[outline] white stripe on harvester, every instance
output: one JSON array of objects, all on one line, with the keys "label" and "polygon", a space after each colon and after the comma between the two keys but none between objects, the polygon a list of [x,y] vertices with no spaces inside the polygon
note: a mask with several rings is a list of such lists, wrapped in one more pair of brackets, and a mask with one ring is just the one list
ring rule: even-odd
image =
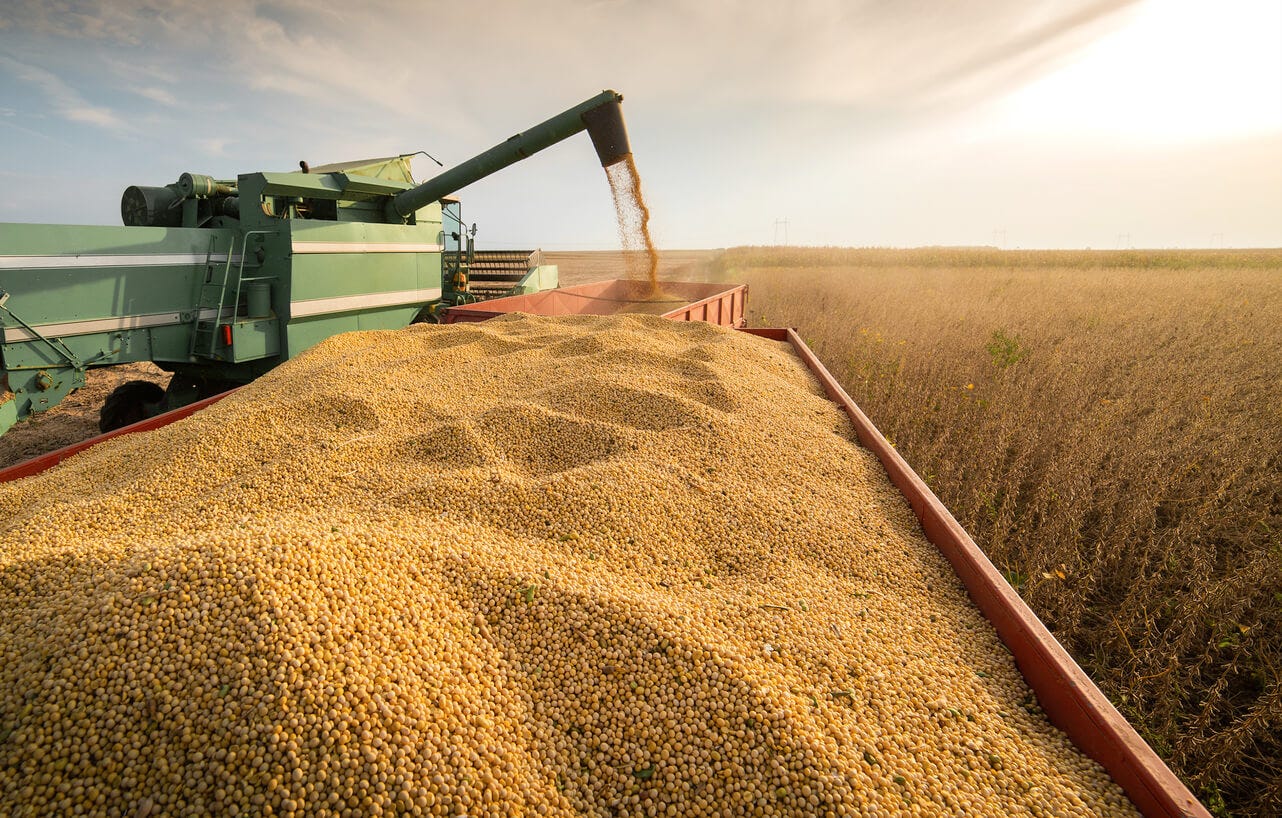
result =
[{"label": "white stripe on harvester", "polygon": [[[44,337],[62,337],[120,330],[128,330],[170,325],[179,323],[180,314],[176,312],[127,316],[92,320],[36,325],[32,327]],[[37,337],[23,327],[7,327],[4,331],[4,342],[9,343],[31,340]]]},{"label": "white stripe on harvester", "polygon": [[[159,254],[119,255],[105,254],[22,255],[0,256],[0,269],[39,269],[172,266],[228,262],[227,253],[165,253]],[[395,253],[441,252],[443,248],[441,244],[419,243],[295,242],[290,246],[294,254]],[[231,262],[236,264],[240,263],[240,255],[232,255]]]},{"label": "white stripe on harvester", "polygon": [[[432,301],[440,298],[442,289],[434,288],[295,301],[291,303],[291,316],[298,318],[370,308],[398,306]],[[140,329],[172,325],[183,323],[179,312],[166,312],[67,322],[33,325],[33,329],[45,337],[63,337],[115,331]],[[23,327],[6,327],[3,334],[4,344],[34,340],[36,336]],[[216,313],[212,307],[200,311],[200,320],[212,319]],[[223,314],[230,315],[230,307],[224,307]]]},{"label": "white stripe on harvester", "polygon": [[[174,253],[168,254],[125,255],[52,255],[0,256],[0,269],[53,269],[76,268],[174,266],[204,264],[207,260],[212,263],[225,263],[228,259],[227,253],[207,255],[203,253]],[[234,255],[231,262],[239,264],[240,256]]]},{"label": "white stripe on harvester", "polygon": [[407,253],[440,252],[443,248],[441,244],[411,243],[377,243],[293,241],[292,252],[296,254],[372,253]]},{"label": "white stripe on harvester", "polygon": [[429,302],[440,298],[443,291],[439,288],[353,295],[349,296],[291,301],[291,317],[296,318],[378,307],[387,307]]},{"label": "white stripe on harvester", "polygon": [[[176,312],[144,314],[68,322],[33,325],[33,329],[46,338],[53,337],[63,337],[124,330],[130,330],[182,324],[181,314]],[[25,328],[20,327],[5,327],[3,335],[4,344],[33,340],[37,337]],[[213,307],[200,310],[199,319],[206,320],[215,317],[216,311]],[[222,309],[223,315],[230,315],[230,306]]]}]

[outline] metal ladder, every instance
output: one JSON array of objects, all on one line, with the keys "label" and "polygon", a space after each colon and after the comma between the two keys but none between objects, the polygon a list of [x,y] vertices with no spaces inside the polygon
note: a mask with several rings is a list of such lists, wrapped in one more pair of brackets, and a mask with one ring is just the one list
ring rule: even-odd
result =
[{"label": "metal ladder", "polygon": [[[230,243],[221,281],[215,281],[215,265],[213,255],[216,237],[212,237],[206,259],[205,272],[197,302],[195,329],[192,335],[191,354],[216,359],[226,359],[217,350],[220,329],[229,327],[235,322],[243,283],[274,280],[278,276],[262,276],[248,277],[244,276],[248,242],[252,235],[269,235],[272,231],[262,230],[246,231],[242,237],[242,244],[233,297],[229,304],[226,297],[231,281],[231,272],[233,260],[234,237]],[[230,345],[229,337],[221,338],[225,347]]]},{"label": "metal ladder", "polygon": [[[217,353],[218,336],[222,321],[233,256],[234,238],[229,246],[221,280],[216,280],[216,263],[213,257],[217,237],[211,237],[205,264],[205,270],[197,300],[194,330],[191,337],[190,355],[211,358],[222,358]],[[232,305],[233,316],[236,308]]]}]

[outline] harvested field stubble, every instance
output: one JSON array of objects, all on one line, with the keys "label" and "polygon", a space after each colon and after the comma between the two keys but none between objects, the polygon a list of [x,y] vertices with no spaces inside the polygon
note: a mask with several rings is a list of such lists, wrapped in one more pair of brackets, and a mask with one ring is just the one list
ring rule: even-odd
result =
[{"label": "harvested field stubble", "polygon": [[1282,251],[1103,252],[962,250],[847,250],[836,248],[741,248],[726,252],[717,262],[721,276],[751,284],[751,323],[796,326],[845,387],[969,531],[1037,613],[1141,733],[1216,813],[1282,816],[1282,360]]},{"label": "harvested field stubble", "polygon": [[86,386],[73,392],[59,404],[50,409],[31,415],[0,436],[0,469],[101,434],[98,423],[101,406],[114,389],[131,380],[148,380],[163,388],[171,376],[151,363],[136,363],[110,367],[92,368],[86,373]]},{"label": "harvested field stubble", "polygon": [[[1045,720],[1010,658],[869,453],[850,443],[848,423],[784,346],[703,325],[645,317],[539,319],[515,316],[482,324],[336,336],[188,421],[104,444],[43,475],[0,488],[4,540],[0,553],[0,802],[17,814],[221,814],[333,815],[424,814],[836,815],[953,812],[990,816],[1030,810],[1059,815],[1134,814],[1118,789]],[[346,373],[385,373],[377,403],[345,393]]]}]

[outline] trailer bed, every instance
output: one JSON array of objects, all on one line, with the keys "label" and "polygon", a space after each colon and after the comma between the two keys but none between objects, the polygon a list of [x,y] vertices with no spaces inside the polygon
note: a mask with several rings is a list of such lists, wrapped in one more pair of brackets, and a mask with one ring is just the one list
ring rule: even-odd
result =
[{"label": "trailer bed", "polygon": [[[793,329],[745,329],[748,333],[789,344],[827,394],[851,419],[860,443],[879,459],[897,490],[907,499],[925,535],[950,563],[978,608],[992,624],[1052,722],[1066,733],[1081,751],[1102,765],[1145,816],[1210,818],[1207,811],[1118,712],[1010,586],[955,519],[851,399]],[[188,416],[225,397],[226,393],[0,471],[0,483],[36,474],[110,437],[158,428]],[[479,320],[476,311],[468,311],[464,321]]]}]

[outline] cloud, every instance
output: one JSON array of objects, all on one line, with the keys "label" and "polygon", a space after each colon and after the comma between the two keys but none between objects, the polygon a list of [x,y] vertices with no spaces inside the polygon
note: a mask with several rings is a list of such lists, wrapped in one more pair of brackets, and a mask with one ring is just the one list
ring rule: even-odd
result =
[{"label": "cloud", "polygon": [[[1075,146],[1091,122],[1113,125],[1121,118],[1100,96],[1128,105],[1126,93],[1100,94],[1095,88],[1136,87],[1130,119],[1166,123],[1151,111],[1187,90],[1155,60],[1147,73],[1133,69],[1153,54],[1143,48],[1126,49],[1097,82],[1082,82],[1081,104],[1065,106],[1064,78],[1120,37],[1173,14],[1162,3],[1141,7],[1137,0],[474,0],[466,15],[421,0],[367,0],[358,6],[308,0],[3,0],[8,29],[0,30],[0,65],[49,99],[48,115],[84,124],[49,129],[48,140],[134,124],[136,166],[230,174],[257,168],[292,168],[300,157],[318,163],[425,148],[451,164],[608,86],[618,89],[657,209],[656,224],[691,245],[744,241],[743,225],[767,211],[824,226],[826,241],[852,241],[851,224],[868,224],[857,240],[938,241],[950,229],[945,208],[922,219],[913,210],[938,199],[962,212],[975,191],[1007,184],[1012,201],[1030,178],[1062,179],[1064,198],[1097,164],[1091,156],[1074,163],[1072,173],[1054,171],[1065,146]],[[583,138],[466,191],[469,209],[484,223],[538,237],[550,230],[585,241],[613,235],[607,196]],[[1015,219],[993,210],[978,210],[966,229],[982,238]],[[29,104],[15,97],[0,129],[30,122]],[[1034,146],[1021,164],[986,146]],[[1224,166],[1226,189],[1250,177],[1229,176],[1245,165]],[[1166,36],[1172,54],[1196,39]],[[1182,123],[1208,109],[1198,104],[1171,121]],[[1187,60],[1191,74],[1216,52]],[[606,195],[600,229],[593,197]],[[1071,228],[1047,226],[1045,242]],[[954,164],[975,170],[975,177],[958,177]],[[815,213],[803,219],[802,207],[813,201]],[[1007,181],[984,181],[990,169]]]},{"label": "cloud", "polygon": [[112,131],[120,133],[130,131],[131,127],[112,110],[104,106],[91,104],[74,89],[53,73],[42,68],[17,61],[9,57],[0,55],[0,67],[14,74],[20,79],[38,88],[58,115],[71,121],[88,123]]},{"label": "cloud", "polygon": [[228,155],[226,150],[229,144],[231,144],[235,141],[227,138],[216,138],[203,138],[195,140],[194,143],[201,152],[207,156],[218,157],[224,157]]},{"label": "cloud", "polygon": [[[442,99],[441,71],[457,83],[443,101],[461,117],[444,126],[465,128],[472,118],[491,119],[495,107],[562,98],[568,87],[591,89],[612,84],[678,105],[809,104],[860,107],[885,113],[969,102],[975,94],[1015,88],[1034,78],[1038,68],[1068,53],[1136,0],[986,0],[982,3],[919,4],[888,0],[814,0],[769,4],[736,0],[659,0],[647,3],[546,0],[538,5],[510,0],[478,0],[470,15],[441,15],[429,5],[407,0],[368,0],[355,18],[346,8],[300,0],[225,0],[215,5],[169,0],[16,0],[9,17],[17,28],[54,36],[109,40],[138,47],[140,59],[175,53],[183,34],[197,30],[208,43],[218,43],[218,63],[224,75],[246,88],[292,96],[335,108],[373,106],[425,120]],[[469,89],[512,88],[513,96],[497,100]]]},{"label": "cloud", "polygon": [[61,147],[67,147],[67,141],[58,132],[50,133],[43,132],[26,127],[17,123],[33,119],[43,119],[42,115],[29,115],[16,112],[13,116],[6,116],[0,120],[0,126],[25,137],[23,142],[28,145],[36,144],[45,145],[57,145]]},{"label": "cloud", "polygon": [[173,106],[177,105],[177,100],[172,93],[165,89],[153,86],[141,87],[131,89],[135,94],[167,106]]},{"label": "cloud", "polygon": [[62,115],[70,121],[87,123],[111,130],[122,130],[126,128],[125,124],[109,109],[85,105],[61,108]]},{"label": "cloud", "polygon": [[4,24],[0,28],[13,28],[31,34],[98,40],[111,40],[122,43],[137,44],[140,40],[135,30],[137,21],[132,13],[144,11],[143,3],[125,2],[124,14],[114,14],[115,0],[6,0],[7,10]]},{"label": "cloud", "polygon": [[[929,4],[868,0],[828,0],[767,4],[723,0],[669,0],[662,2],[584,6],[572,0],[547,0],[539,5],[490,3],[479,6],[477,16],[505,21],[478,40],[448,21],[423,29],[421,50],[443,64],[461,66],[469,81],[481,85],[502,82],[537,93],[540,86],[559,85],[595,70],[626,93],[637,89],[669,100],[713,106],[799,104],[839,106],[889,112],[970,101],[969,87],[979,78],[1008,90],[1035,78],[1033,58],[1048,62],[1075,50],[1092,34],[1119,21],[1119,13],[1136,0],[1049,0],[1035,5],[1019,0]],[[510,54],[529,54],[518,75],[512,75]],[[404,37],[391,29],[377,35],[389,43]],[[395,15],[373,12],[372,19],[396,19]]]}]

